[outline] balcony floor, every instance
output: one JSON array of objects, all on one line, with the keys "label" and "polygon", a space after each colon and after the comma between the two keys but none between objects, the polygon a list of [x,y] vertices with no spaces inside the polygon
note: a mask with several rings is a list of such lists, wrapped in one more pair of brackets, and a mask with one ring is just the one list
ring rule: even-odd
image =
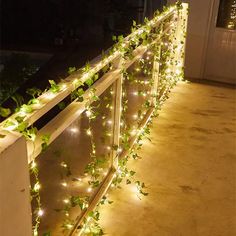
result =
[{"label": "balcony floor", "polygon": [[142,160],[129,162],[133,170],[137,172],[137,178],[146,184],[149,195],[141,200],[137,198],[131,185],[124,185],[122,189],[109,191],[109,198],[115,203],[101,207],[101,218],[100,222],[106,234],[110,236],[136,236],[140,235],[179,236],[231,236],[236,235],[236,118],[236,89],[196,83],[180,83],[173,91],[160,112],[160,116],[154,119],[150,137],[152,142],[146,141],[140,153]]}]

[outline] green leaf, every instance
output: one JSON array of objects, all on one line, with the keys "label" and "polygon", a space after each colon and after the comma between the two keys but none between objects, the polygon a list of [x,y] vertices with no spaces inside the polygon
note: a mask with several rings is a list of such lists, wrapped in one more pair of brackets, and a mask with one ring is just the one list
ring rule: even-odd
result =
[{"label": "green leaf", "polygon": [[0,107],[0,116],[5,117],[9,116],[11,114],[11,110],[8,108],[6,108]]},{"label": "green leaf", "polygon": [[43,134],[45,135],[41,136],[42,143],[41,144],[42,152],[43,152],[47,149],[49,140],[50,140],[50,135],[48,134]]},{"label": "green leaf", "polygon": [[93,83],[93,79],[91,78],[90,78],[86,80],[85,83],[86,84],[90,87]]},{"label": "green leaf", "polygon": [[20,112],[31,113],[33,110],[33,108],[29,105],[23,104],[20,108]]},{"label": "green leaf", "polygon": [[68,70],[68,74],[71,74],[76,71],[76,67],[69,67]]},{"label": "green leaf", "polygon": [[43,236],[51,236],[51,233],[49,232],[45,232],[47,233],[43,233]]},{"label": "green leaf", "polygon": [[7,135],[0,134],[0,138],[3,138]]},{"label": "green leaf", "polygon": [[55,84],[57,83],[53,80],[49,80],[50,86],[51,84],[50,90],[51,92],[56,93],[60,91],[60,88],[58,84]]},{"label": "green leaf", "polygon": [[26,93],[30,95],[34,98],[37,96],[38,96],[43,92],[41,90],[35,87],[31,88],[30,88],[26,90]]}]

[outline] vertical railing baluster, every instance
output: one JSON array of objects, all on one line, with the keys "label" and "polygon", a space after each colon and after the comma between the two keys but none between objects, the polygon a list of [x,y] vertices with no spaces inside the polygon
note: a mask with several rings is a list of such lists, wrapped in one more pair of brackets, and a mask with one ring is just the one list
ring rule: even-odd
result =
[{"label": "vertical railing baluster", "polygon": [[[153,57],[153,71],[152,76],[153,84],[151,93],[152,99],[152,104],[155,108],[157,104],[158,84],[159,84],[159,72],[160,64],[161,48],[161,44],[162,43],[158,42],[158,47],[156,52],[155,53]],[[160,37],[163,31],[163,24],[161,24],[160,34]]]},{"label": "vertical railing baluster", "polygon": [[[119,147],[120,141],[119,143],[120,137],[120,127],[121,121],[122,103],[122,88],[123,78],[123,74],[121,74],[119,78],[117,80],[115,86],[115,96],[114,115],[114,123],[113,138],[112,157],[113,168],[117,169],[118,167],[118,161]],[[118,68],[122,67],[123,63],[123,59],[121,58],[119,63],[118,64]]]}]

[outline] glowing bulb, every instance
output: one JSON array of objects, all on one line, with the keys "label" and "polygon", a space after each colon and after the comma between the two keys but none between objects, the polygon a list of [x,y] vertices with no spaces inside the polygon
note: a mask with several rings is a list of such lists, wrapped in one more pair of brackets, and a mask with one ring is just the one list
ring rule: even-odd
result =
[{"label": "glowing bulb", "polygon": [[37,165],[35,161],[32,161],[31,168],[35,168]]},{"label": "glowing bulb", "polygon": [[108,120],[107,122],[110,126],[112,124],[112,120]]},{"label": "glowing bulb", "polygon": [[38,216],[40,216],[41,217],[44,213],[45,212],[41,209],[39,209],[38,212]]},{"label": "glowing bulb", "polygon": [[64,89],[68,86],[66,84],[62,84],[61,87],[63,89]]},{"label": "glowing bulb", "polygon": [[41,187],[42,186],[38,183],[37,182],[34,186],[34,191],[37,191],[35,192],[39,191],[39,190]]},{"label": "glowing bulb", "polygon": [[92,112],[89,110],[86,111],[86,116],[89,117],[92,115]]},{"label": "glowing bulb", "polygon": [[92,188],[90,186],[87,190],[87,192],[92,192]]},{"label": "glowing bulb", "polygon": [[133,95],[137,96],[138,94],[138,92],[133,92]]},{"label": "glowing bulb", "polygon": [[60,183],[63,185],[61,186],[67,187],[67,183],[65,182]]},{"label": "glowing bulb", "polygon": [[69,230],[70,229],[74,226],[71,224],[66,224],[66,226]]},{"label": "glowing bulb", "polygon": [[63,202],[67,204],[69,203],[69,199],[64,199]]},{"label": "glowing bulb", "polygon": [[46,99],[51,99],[55,97],[56,95],[57,94],[50,92],[48,92],[43,95]]},{"label": "glowing bulb", "polygon": [[111,150],[111,147],[109,146],[107,146],[107,150]]},{"label": "glowing bulb", "polygon": [[133,130],[129,133],[133,136],[135,136],[137,132],[136,130]]},{"label": "glowing bulb", "polygon": [[91,136],[92,134],[91,130],[89,128],[86,132],[88,136]]},{"label": "glowing bulb", "polygon": [[73,134],[75,134],[79,132],[78,128],[77,127],[73,127],[68,130]]},{"label": "glowing bulb", "polygon": [[134,119],[137,119],[138,117],[137,113],[136,115],[135,113],[133,116]]},{"label": "glowing bulb", "polygon": [[62,167],[67,168],[67,164],[63,162],[61,164]]}]

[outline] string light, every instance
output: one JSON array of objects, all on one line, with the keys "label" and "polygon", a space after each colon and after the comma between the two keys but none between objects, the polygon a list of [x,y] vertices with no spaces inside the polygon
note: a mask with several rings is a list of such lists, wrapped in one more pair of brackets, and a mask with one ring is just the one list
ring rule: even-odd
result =
[{"label": "string light", "polygon": [[63,187],[67,187],[68,186],[66,182],[62,182],[61,184]]},{"label": "string light", "polygon": [[91,136],[92,134],[91,130],[89,129],[88,128],[86,132],[88,136]]},{"label": "string light", "polygon": [[63,202],[67,204],[70,202],[69,199],[64,199]]},{"label": "string light", "polygon": [[44,215],[44,211],[41,209],[39,209],[37,215],[38,213],[39,218],[40,217]]},{"label": "string light", "polygon": [[88,189],[87,187],[87,192],[90,192],[88,193],[92,192],[92,188],[90,186]]}]

